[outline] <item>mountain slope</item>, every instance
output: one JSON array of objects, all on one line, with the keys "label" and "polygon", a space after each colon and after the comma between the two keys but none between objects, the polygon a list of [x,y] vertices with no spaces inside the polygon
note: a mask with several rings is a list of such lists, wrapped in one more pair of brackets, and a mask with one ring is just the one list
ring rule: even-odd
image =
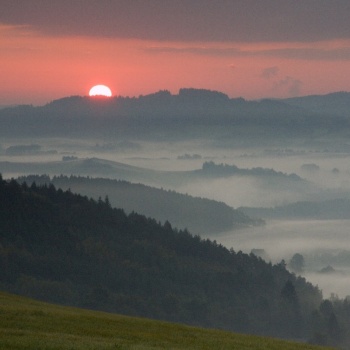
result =
[{"label": "mountain slope", "polygon": [[155,219],[162,222],[169,221],[174,226],[181,229],[187,228],[193,233],[205,234],[228,230],[237,227],[261,223],[261,221],[253,220],[242,213],[230,207],[224,203],[202,198],[194,197],[174,192],[119,180],[114,180],[102,178],[92,178],[69,176],[60,176],[51,178],[47,176],[30,176],[18,178],[20,182],[26,182],[30,184],[34,182],[38,185],[51,184],[58,188],[75,192],[95,199],[108,197],[112,206],[124,209],[128,213],[137,212]]},{"label": "mountain slope", "polygon": [[[0,262],[3,267],[0,271],[0,288],[49,301],[127,314],[143,316],[191,324],[280,337],[306,339],[310,338],[315,330],[310,318],[322,302],[322,296],[318,288],[288,272],[283,263],[271,265],[255,256],[229,250],[218,244],[190,234],[186,231],[173,230],[170,224],[159,225],[156,221],[134,213],[127,216],[122,210],[111,208],[108,202],[93,200],[54,188],[20,185],[14,180],[7,182],[0,179]],[[316,324],[324,325],[327,333],[327,317],[320,314],[314,316]]]}]

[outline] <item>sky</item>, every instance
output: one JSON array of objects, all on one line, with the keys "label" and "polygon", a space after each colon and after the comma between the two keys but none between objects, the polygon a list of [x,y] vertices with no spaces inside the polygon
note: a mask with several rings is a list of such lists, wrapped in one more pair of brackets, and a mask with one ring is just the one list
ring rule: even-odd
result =
[{"label": "sky", "polygon": [[75,95],[86,96],[93,85],[104,84],[110,87],[114,95],[131,96],[145,95],[161,90],[168,90],[175,95],[183,87],[202,88],[224,92],[233,98],[242,97],[248,100],[273,97],[281,98],[350,90],[350,0],[144,0],[0,0],[0,105],[27,104],[42,105],[58,98]]}]

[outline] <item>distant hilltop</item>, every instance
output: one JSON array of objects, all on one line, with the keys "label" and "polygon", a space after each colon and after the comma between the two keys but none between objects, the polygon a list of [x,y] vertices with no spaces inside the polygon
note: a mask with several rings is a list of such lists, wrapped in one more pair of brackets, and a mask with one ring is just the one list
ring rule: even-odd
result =
[{"label": "distant hilltop", "polygon": [[[107,104],[121,99],[159,102],[163,101],[176,100],[179,102],[198,102],[206,104],[209,102],[229,103],[227,102],[249,102],[242,97],[231,98],[226,94],[215,90],[191,88],[181,88],[176,96],[168,90],[162,90],[146,95],[139,95],[138,97],[120,96],[116,96],[109,98],[98,98],[87,96],[75,96],[65,97],[53,101],[47,104],[48,105],[59,103],[65,103],[81,101],[81,100],[96,101],[100,100]],[[255,100],[251,100],[250,102],[264,102],[268,101],[281,102],[291,106],[296,106],[308,109],[318,110],[325,107],[329,110],[336,111],[340,108],[348,113],[349,113],[350,103],[350,92],[342,91],[319,95],[309,95],[297,97],[281,99],[267,98]],[[4,106],[1,108],[14,107],[16,106]]]},{"label": "distant hilltop", "polygon": [[180,88],[178,95],[172,95],[170,91],[166,90],[161,90],[157,92],[146,95],[141,95],[137,97],[120,96],[108,97],[109,98],[103,97],[77,96],[66,97],[55,100],[45,106],[70,105],[83,102],[88,103],[104,105],[108,105],[118,103],[122,101],[145,103],[168,103],[171,101],[182,103],[198,104],[218,103],[226,103],[232,100],[237,100],[244,101],[244,98],[230,99],[229,96],[221,92],[211,90],[190,88]]},{"label": "distant hilltop", "polygon": [[175,140],[191,138],[217,138],[221,141],[225,138],[243,138],[243,142],[254,142],[278,137],[307,138],[322,134],[329,136],[348,136],[350,129],[350,92],[340,92],[324,95],[299,97],[290,99],[266,99],[258,101],[248,101],[242,98],[232,98],[221,92],[202,89],[182,88],[175,96],[167,90],[162,90],[152,94],[136,97],[126,97],[120,96],[100,98],[84,96],[72,96],[59,99],[39,107],[25,105],[10,108],[0,109],[0,136],[7,137],[33,136],[82,137],[116,137],[120,136],[141,139],[154,140],[158,137]]}]

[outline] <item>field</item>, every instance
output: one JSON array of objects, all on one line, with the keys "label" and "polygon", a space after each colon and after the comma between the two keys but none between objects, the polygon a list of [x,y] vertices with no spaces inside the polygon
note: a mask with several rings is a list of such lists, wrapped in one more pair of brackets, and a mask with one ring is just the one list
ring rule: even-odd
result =
[{"label": "field", "polygon": [[203,329],[181,325],[92,311],[54,305],[0,292],[0,349],[26,349],[30,350],[51,349],[122,349],[129,350],[174,349],[219,349],[260,350],[267,349],[271,350],[325,349],[320,347],[246,335],[240,335],[223,331]]}]

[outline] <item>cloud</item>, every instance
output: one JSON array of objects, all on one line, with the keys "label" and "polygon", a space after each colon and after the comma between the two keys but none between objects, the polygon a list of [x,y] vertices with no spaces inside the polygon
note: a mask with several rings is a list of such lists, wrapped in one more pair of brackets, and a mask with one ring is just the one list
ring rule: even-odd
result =
[{"label": "cloud", "polygon": [[308,42],[350,38],[350,27],[348,23],[350,16],[349,0],[322,1],[318,0],[299,1],[291,0],[239,0],[235,1],[229,0],[160,0],[114,0],[74,0],[49,1],[45,0],[1,0],[0,22],[13,25],[22,24],[29,25],[47,35],[60,36],[88,36],[143,39],[148,40],[180,41],[243,42]]},{"label": "cloud", "polygon": [[269,79],[278,75],[279,69],[279,68],[275,66],[273,67],[269,67],[264,69],[261,74],[261,77],[268,80]]},{"label": "cloud", "polygon": [[289,76],[286,76],[282,79],[275,81],[278,77],[280,69],[276,66],[272,66],[274,67],[268,67],[262,70],[261,77],[262,78],[266,80],[270,80],[274,81],[272,89],[272,91],[276,92],[277,91],[284,91],[291,97],[299,96],[300,94],[303,83],[299,79],[295,79]]},{"label": "cloud", "polygon": [[294,59],[313,60],[331,60],[335,61],[340,60],[350,60],[350,44],[347,42],[342,44],[345,46],[336,49],[318,48],[309,47],[297,48],[287,48],[279,49],[265,50],[255,53],[264,56],[276,56],[282,58]]},{"label": "cloud", "polygon": [[293,78],[289,76],[286,76],[286,77],[282,79],[275,83],[273,87],[273,91],[276,91],[285,90],[291,98],[292,97],[300,96],[301,89],[303,84],[302,81]]},{"label": "cloud", "polygon": [[[350,41],[338,43],[343,46],[335,49],[331,48],[327,48],[329,43],[324,44],[325,47],[312,47],[311,43],[306,47],[290,47],[270,49],[242,49],[238,46],[227,47],[215,46],[150,46],[142,48],[143,51],[148,53],[155,54],[169,53],[176,54],[186,54],[215,56],[228,57],[271,57],[287,59],[312,60],[319,61],[329,61],[350,60]],[[274,72],[268,72],[264,74],[270,74]],[[316,45],[320,46],[320,42]]]},{"label": "cloud", "polygon": [[222,56],[241,56],[245,55],[244,51],[240,50],[239,48],[233,47],[226,48],[216,47],[208,47],[202,46],[194,47],[196,46],[187,47],[183,47],[161,46],[153,46],[149,47],[145,47],[143,50],[149,53],[176,53],[181,54],[183,53],[199,55]]}]

